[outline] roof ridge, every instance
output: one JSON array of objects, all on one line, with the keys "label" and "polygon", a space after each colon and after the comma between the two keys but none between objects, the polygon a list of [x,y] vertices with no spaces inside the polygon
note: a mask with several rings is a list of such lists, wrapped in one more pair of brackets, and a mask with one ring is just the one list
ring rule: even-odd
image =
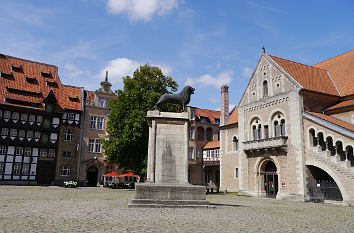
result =
[{"label": "roof ridge", "polygon": [[[304,111],[307,113],[313,116],[318,117],[315,114],[323,115],[337,120],[344,123],[354,126],[354,124],[353,124],[342,119],[334,116],[333,115],[329,115],[322,113],[315,112],[309,111]],[[332,124],[338,125],[338,126],[343,127],[339,125],[335,123],[331,122]],[[331,121],[329,121],[325,119],[322,119],[328,122],[329,122]]]},{"label": "roof ridge", "polygon": [[282,58],[268,54],[269,56],[278,58],[284,60],[295,63],[309,67],[325,71],[329,72],[328,71],[328,70],[316,67],[309,65],[294,61],[288,59]]},{"label": "roof ridge", "polygon": [[50,66],[54,67],[58,69],[58,67],[54,65],[46,63],[35,61],[27,59],[17,57],[13,56],[0,53],[0,55],[2,55],[6,57],[12,58],[25,61],[33,63],[37,63],[38,64]]},{"label": "roof ridge", "polygon": [[314,66],[327,61],[338,57],[350,52],[354,51],[354,49],[348,51],[335,56],[327,59],[323,61],[317,63],[312,66]]}]

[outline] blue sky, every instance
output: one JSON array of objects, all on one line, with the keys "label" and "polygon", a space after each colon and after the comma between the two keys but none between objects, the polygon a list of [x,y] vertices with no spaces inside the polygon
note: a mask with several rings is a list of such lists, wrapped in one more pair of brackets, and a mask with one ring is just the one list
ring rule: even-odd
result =
[{"label": "blue sky", "polygon": [[0,0],[0,53],[51,64],[58,66],[60,78],[64,84],[83,86],[89,90],[97,90],[100,81],[104,79],[105,70],[109,69],[109,77],[114,89],[122,88],[121,77],[132,73],[138,66],[147,63],[161,67],[165,74],[172,76],[179,84],[180,90],[188,82],[197,90],[192,97],[190,105],[210,109],[219,109],[220,101],[220,84],[227,83],[230,87],[230,104],[237,104],[261,54],[263,44],[269,54],[310,65],[353,49],[354,41],[354,0],[275,1],[171,0],[64,0],[58,1],[36,0],[18,0],[14,1]]}]

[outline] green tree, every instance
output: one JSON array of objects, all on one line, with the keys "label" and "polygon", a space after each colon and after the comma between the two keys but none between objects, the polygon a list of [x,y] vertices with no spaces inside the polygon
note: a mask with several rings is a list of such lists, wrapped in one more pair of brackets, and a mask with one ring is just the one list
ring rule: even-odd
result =
[{"label": "green tree", "polygon": [[[147,110],[152,108],[162,94],[175,92],[179,85],[169,76],[164,76],[160,68],[146,64],[135,71],[133,77],[127,76],[123,78],[124,88],[116,91],[117,98],[110,100],[109,105],[110,112],[107,124],[107,131],[110,136],[108,140],[102,140],[105,155],[108,160],[117,164],[121,168],[136,170],[139,174],[146,173],[148,146],[148,124],[146,118]],[[175,111],[176,106],[167,105],[161,110],[168,111]]]}]

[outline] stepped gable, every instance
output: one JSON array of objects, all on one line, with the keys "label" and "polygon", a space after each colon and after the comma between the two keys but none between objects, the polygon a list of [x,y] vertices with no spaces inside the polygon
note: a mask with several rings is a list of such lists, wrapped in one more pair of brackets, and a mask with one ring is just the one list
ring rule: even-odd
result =
[{"label": "stepped gable", "polygon": [[231,114],[230,118],[228,120],[224,125],[229,125],[238,123],[238,111],[236,107],[235,107]]},{"label": "stepped gable", "polygon": [[42,101],[48,94],[52,90],[58,102],[56,103],[63,109],[68,109],[81,110],[81,89],[73,86],[63,85],[60,80],[58,74],[58,70],[57,66],[32,61],[0,54],[0,104],[12,105],[21,107],[32,108],[42,110],[43,108]]},{"label": "stepped gable", "polygon": [[346,96],[349,95],[354,94],[354,50],[352,50],[347,52],[313,65],[313,67],[324,69],[328,71],[330,75],[342,96]]},{"label": "stepped gable", "polygon": [[203,117],[205,117],[209,118],[210,122],[213,124],[215,124],[215,120],[213,119],[217,118],[215,119],[220,119],[220,111],[209,110],[207,109],[196,108],[196,109],[195,113],[198,118]]},{"label": "stepped gable", "polygon": [[339,126],[343,128],[347,129],[354,132],[354,125],[347,122],[346,122],[334,117],[319,113],[312,112],[306,111],[305,112],[312,115],[316,117],[324,120]]},{"label": "stepped gable", "polygon": [[294,79],[301,85],[304,89],[317,92],[322,93],[338,96],[340,95],[337,90],[331,79],[331,78],[328,74],[327,70],[316,67],[314,67],[288,60],[269,55],[269,57],[273,60],[282,68]]}]

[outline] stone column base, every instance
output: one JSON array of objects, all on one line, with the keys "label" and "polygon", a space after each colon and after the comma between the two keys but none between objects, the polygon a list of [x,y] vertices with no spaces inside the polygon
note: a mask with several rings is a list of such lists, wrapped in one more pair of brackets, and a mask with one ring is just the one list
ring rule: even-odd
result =
[{"label": "stone column base", "polygon": [[206,189],[204,186],[200,186],[187,184],[181,184],[159,183],[160,184],[152,183],[137,183],[135,187],[135,194],[134,198],[129,200],[128,207],[163,207],[184,208],[188,207],[195,208],[216,208],[213,206],[209,206],[209,201],[206,200]]}]

